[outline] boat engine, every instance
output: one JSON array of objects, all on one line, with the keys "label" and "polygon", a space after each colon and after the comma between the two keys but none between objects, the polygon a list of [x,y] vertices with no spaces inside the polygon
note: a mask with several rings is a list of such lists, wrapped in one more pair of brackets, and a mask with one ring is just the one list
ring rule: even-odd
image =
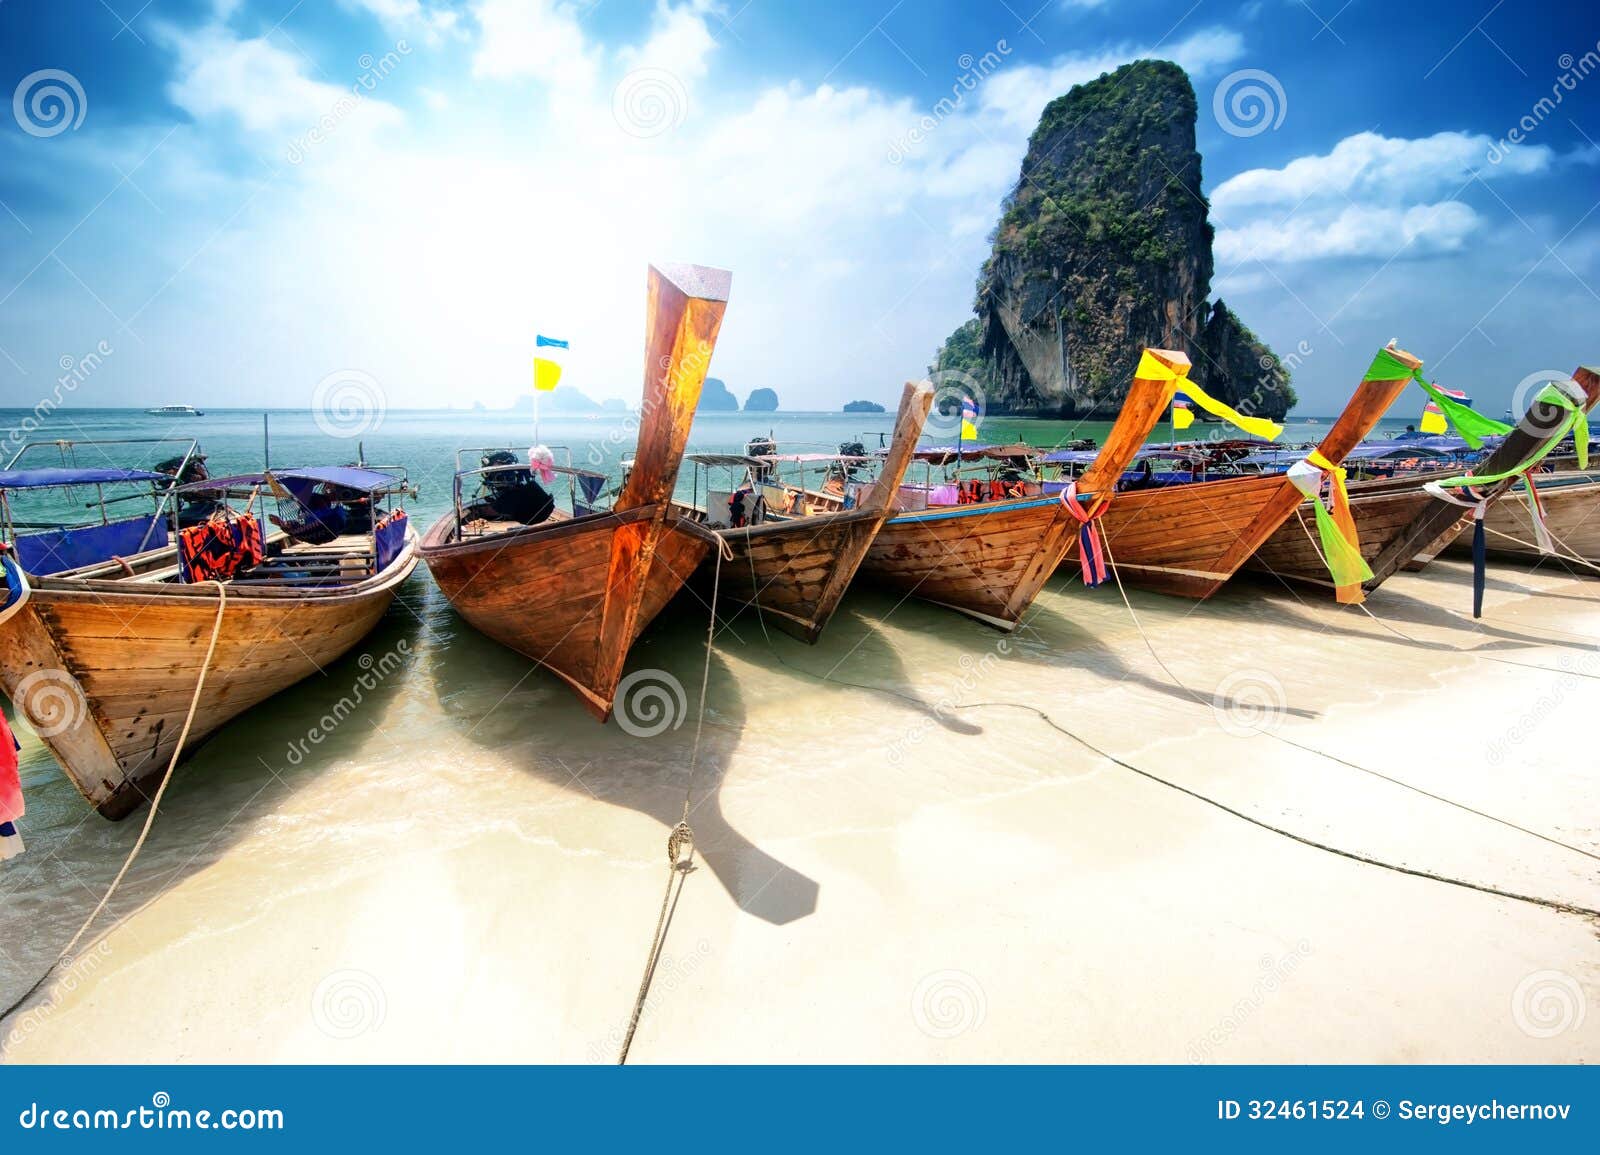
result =
[{"label": "boat engine", "polygon": [[[759,435],[748,441],[745,450],[746,455],[752,457],[774,456],[778,450],[776,442],[770,434],[764,437]],[[749,472],[753,481],[767,482],[772,480],[775,474],[775,468],[771,464],[751,465]]]}]

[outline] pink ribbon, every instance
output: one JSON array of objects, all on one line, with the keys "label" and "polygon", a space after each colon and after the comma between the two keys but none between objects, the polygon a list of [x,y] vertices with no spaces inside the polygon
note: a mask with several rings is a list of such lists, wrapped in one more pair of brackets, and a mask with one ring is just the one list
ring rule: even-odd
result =
[{"label": "pink ribbon", "polygon": [[1079,557],[1084,584],[1091,588],[1098,586],[1109,577],[1104,555],[1099,519],[1104,510],[1104,505],[1092,512],[1084,507],[1077,497],[1076,481],[1069,483],[1059,496],[1062,505],[1080,523],[1079,534]]}]

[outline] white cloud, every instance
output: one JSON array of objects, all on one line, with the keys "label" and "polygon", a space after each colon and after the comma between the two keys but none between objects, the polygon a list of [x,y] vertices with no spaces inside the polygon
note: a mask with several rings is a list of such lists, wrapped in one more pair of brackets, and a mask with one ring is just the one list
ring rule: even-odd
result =
[{"label": "white cloud", "polygon": [[1498,164],[1489,164],[1489,136],[1446,131],[1418,139],[1391,138],[1365,131],[1338,142],[1328,153],[1297,158],[1280,168],[1248,170],[1225,181],[1211,193],[1213,219],[1218,228],[1215,251],[1219,265],[1250,260],[1305,261],[1321,259],[1410,257],[1457,250],[1484,223],[1480,214],[1456,198],[1479,179],[1492,180],[1547,173],[1560,159],[1547,147],[1525,147],[1505,156]]},{"label": "white cloud", "polygon": [[1459,190],[1477,175],[1487,179],[1546,172],[1557,160],[1551,148],[1531,145],[1511,151],[1497,166],[1487,159],[1493,141],[1486,135],[1446,131],[1421,139],[1389,138],[1373,132],[1362,132],[1341,140],[1328,154],[1301,157],[1278,169],[1254,169],[1239,174],[1220,184],[1211,195],[1213,210],[1221,217],[1243,208],[1298,205],[1310,201],[1345,198],[1395,201]]},{"label": "white cloud", "polygon": [[1403,208],[1352,204],[1329,214],[1307,214],[1279,222],[1267,220],[1219,231],[1213,248],[1219,267],[1249,260],[1274,261],[1299,261],[1343,257],[1375,258],[1381,261],[1400,255],[1414,256],[1456,250],[1483,222],[1471,207],[1455,200]]},{"label": "white cloud", "polygon": [[495,79],[536,78],[560,95],[582,98],[593,89],[599,68],[598,51],[589,45],[579,22],[579,9],[572,4],[549,0],[478,0],[471,11],[481,30],[472,66],[473,75]]},{"label": "white cloud", "polygon": [[984,110],[997,114],[1005,123],[1031,133],[1047,103],[1079,84],[1084,83],[1131,61],[1145,58],[1168,59],[1180,64],[1192,77],[1203,77],[1244,55],[1244,42],[1238,34],[1228,29],[1204,29],[1173,45],[1161,47],[1129,43],[1092,53],[1073,53],[1058,58],[1048,66],[1020,65],[1005,67],[984,81],[981,99]]},{"label": "white cloud", "polygon": [[625,47],[617,54],[625,68],[649,67],[666,69],[685,81],[705,76],[710,55],[717,44],[703,19],[713,11],[711,5],[702,0],[675,7],[662,0],[657,1],[650,38],[640,47]]},{"label": "white cloud", "polygon": [[446,8],[425,6],[420,0],[342,0],[347,4],[366,10],[376,17],[385,28],[397,34],[422,35],[430,43],[437,43],[444,34],[456,31],[458,27],[458,14]]},{"label": "white cloud", "polygon": [[[233,119],[251,134],[296,134],[332,115],[345,118],[338,110],[351,105],[354,91],[307,77],[303,59],[262,39],[240,39],[221,27],[210,26],[186,33],[164,28],[162,36],[177,52],[178,62],[167,92],[172,101],[200,122]],[[402,115],[396,107],[363,94],[355,113],[368,128],[401,122]]]}]

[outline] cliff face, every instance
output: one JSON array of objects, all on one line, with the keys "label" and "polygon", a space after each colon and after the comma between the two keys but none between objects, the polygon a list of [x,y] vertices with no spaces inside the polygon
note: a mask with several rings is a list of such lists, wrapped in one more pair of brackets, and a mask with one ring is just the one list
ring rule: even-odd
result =
[{"label": "cliff face", "polygon": [[1198,338],[1199,356],[1193,358],[1197,367],[1204,366],[1204,375],[1195,379],[1208,391],[1246,414],[1280,418],[1296,401],[1288,370],[1269,347],[1252,333],[1222,301],[1218,300],[1212,308]]},{"label": "cliff face", "polygon": [[[1018,183],[1008,198],[977,288],[976,318],[956,331],[941,350],[934,369],[958,369],[978,376],[990,412],[1110,418],[1118,409],[1143,346],[1183,349],[1194,360],[1196,382],[1232,404],[1237,386],[1259,394],[1257,413],[1279,416],[1293,403],[1286,372],[1225,307],[1209,307],[1213,233],[1201,187],[1201,161],[1195,147],[1196,99],[1185,72],[1170,62],[1139,61],[1072,90],[1047,106],[1029,144]],[[1243,375],[1244,358],[1256,350],[1276,367],[1266,384]],[[1214,372],[1207,358],[1213,348],[1228,350],[1227,371]]]},{"label": "cliff face", "polygon": [[779,404],[778,397],[774,389],[762,387],[752,390],[744,403],[744,410],[748,412],[770,412],[777,411]]}]

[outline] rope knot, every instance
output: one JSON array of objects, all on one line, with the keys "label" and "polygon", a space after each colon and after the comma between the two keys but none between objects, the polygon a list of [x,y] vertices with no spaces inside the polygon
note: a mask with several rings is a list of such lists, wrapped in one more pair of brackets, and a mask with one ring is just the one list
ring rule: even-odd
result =
[{"label": "rope knot", "polygon": [[693,870],[694,834],[691,827],[685,822],[680,821],[670,832],[667,842],[667,851],[670,869],[686,873]]},{"label": "rope knot", "polygon": [[1059,499],[1062,505],[1079,524],[1079,555],[1082,577],[1085,585],[1092,588],[1104,582],[1108,575],[1104,553],[1103,536],[1099,521],[1109,503],[1098,499],[1087,507],[1077,498],[1077,481],[1072,481],[1060,492]]}]

